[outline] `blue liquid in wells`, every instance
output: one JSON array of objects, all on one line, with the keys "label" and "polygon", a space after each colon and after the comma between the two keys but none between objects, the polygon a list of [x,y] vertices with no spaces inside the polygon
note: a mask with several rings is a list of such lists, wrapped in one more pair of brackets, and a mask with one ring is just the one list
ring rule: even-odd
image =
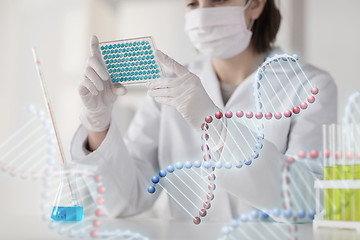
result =
[{"label": "blue liquid in wells", "polygon": [[64,221],[68,222],[81,221],[84,217],[84,213],[83,208],[82,206],[64,207],[60,207],[54,206],[53,209],[51,216],[51,218],[55,221]]}]

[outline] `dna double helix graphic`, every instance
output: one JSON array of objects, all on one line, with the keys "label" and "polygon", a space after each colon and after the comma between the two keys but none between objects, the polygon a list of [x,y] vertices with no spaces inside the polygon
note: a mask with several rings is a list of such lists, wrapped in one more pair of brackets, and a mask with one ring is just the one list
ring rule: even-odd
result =
[{"label": "dna double helix graphic", "polygon": [[[128,229],[122,230],[117,228],[109,230],[102,226],[103,219],[106,219],[104,205],[105,200],[104,195],[105,191],[105,187],[102,182],[102,176],[98,174],[92,169],[76,168],[75,165],[67,167],[63,169],[59,166],[59,157],[55,135],[51,123],[44,110],[33,105],[29,105],[26,110],[29,114],[29,120],[14,133],[0,144],[0,169],[4,174],[8,174],[12,177],[19,177],[24,180],[42,180],[43,186],[41,209],[43,221],[55,232],[61,235],[77,239],[87,237],[109,239],[134,239],[145,240],[149,238]],[[84,217],[81,221],[67,222],[55,221],[51,218],[54,212],[56,202],[55,197],[59,190],[59,186],[64,176],[68,179],[74,177],[82,180],[82,185],[78,190],[85,193],[81,195],[81,202],[86,204],[83,205]],[[72,193],[64,191],[59,198],[63,199],[70,199]]]},{"label": "dna double helix graphic", "polygon": [[276,119],[281,119],[282,117],[289,118],[294,114],[296,115],[307,109],[309,105],[315,102],[315,95],[319,94],[319,89],[312,84],[298,61],[298,56],[291,56],[286,53],[267,58],[263,64],[258,69],[255,84],[255,90],[262,104],[258,108],[264,111],[259,113],[260,116],[264,115],[265,118],[269,120],[273,117]]},{"label": "dna double helix graphic", "polygon": [[[211,199],[216,196],[215,192],[210,192],[203,191],[207,186],[209,190],[215,191],[216,184],[216,172],[235,168],[240,169],[244,166],[251,167],[252,163],[257,160],[262,153],[265,137],[264,130],[268,121],[276,121],[297,116],[310,107],[315,101],[315,95],[319,94],[319,89],[312,84],[302,68],[297,56],[291,56],[287,54],[280,54],[268,58],[260,65],[255,75],[253,86],[253,92],[255,105],[253,109],[218,112],[211,116],[207,116],[201,126],[203,144],[201,148],[203,152],[203,159],[197,160],[193,162],[177,163],[159,171],[152,179],[152,184],[148,189],[149,193],[154,194],[158,185],[167,194],[185,211],[190,215],[195,224],[199,224],[202,217],[206,217],[205,211]],[[190,171],[195,172],[193,176],[188,177]],[[204,186],[199,186],[200,181]]]},{"label": "dna double helix graphic", "polygon": [[[80,169],[72,167],[68,167],[64,169],[53,167],[50,175],[48,173],[43,179],[43,191],[42,196],[43,202],[41,206],[43,220],[48,226],[52,230],[62,236],[67,236],[76,239],[88,237],[95,239],[99,238],[106,239],[132,239],[147,240],[148,238],[138,233],[130,231],[129,229],[122,230],[117,228],[115,229],[108,229],[103,224],[106,219],[104,204],[106,200],[104,196],[106,189],[102,182],[102,176],[91,169]],[[81,221],[53,221],[51,218],[56,210],[56,201],[53,199],[71,199],[72,195],[69,191],[62,192],[61,196],[54,198],[58,193],[58,189],[59,185],[64,178],[64,175],[67,179],[75,178],[82,180],[82,184],[76,189],[81,193],[81,199],[84,216]]]},{"label": "dna double helix graphic", "polygon": [[[313,180],[311,183],[302,181],[301,177],[303,172],[295,165],[303,165],[308,168],[308,161],[321,166],[321,160],[324,154],[316,150],[309,151],[301,150],[295,155],[289,155],[284,158],[281,170],[282,174],[279,177],[279,185],[281,185],[281,196],[282,202],[276,207],[272,209],[268,209],[254,210],[248,213],[240,214],[239,217],[231,220],[230,224],[222,228],[222,235],[218,240],[235,239],[243,238],[248,239],[302,239],[301,234],[298,230],[299,226],[295,223],[311,222],[315,215],[315,201],[312,186]],[[312,180],[316,179],[315,175]]]},{"label": "dna double helix graphic", "polygon": [[0,168],[2,172],[7,173],[14,177],[17,176],[23,179],[31,179],[35,180],[42,177],[43,173],[48,171],[46,162],[50,165],[55,164],[56,153],[57,153],[55,144],[54,133],[52,129],[50,120],[45,115],[45,111],[38,109],[33,105],[29,105],[26,110],[30,115],[29,120],[14,133],[3,142],[0,145]]}]

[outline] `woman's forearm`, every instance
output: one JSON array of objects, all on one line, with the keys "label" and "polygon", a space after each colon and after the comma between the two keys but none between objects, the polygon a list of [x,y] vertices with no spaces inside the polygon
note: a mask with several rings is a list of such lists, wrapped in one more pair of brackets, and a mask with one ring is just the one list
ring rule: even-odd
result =
[{"label": "woman's forearm", "polygon": [[100,132],[94,132],[89,130],[88,133],[88,146],[90,151],[95,151],[101,144],[105,138],[108,131],[108,128],[107,130]]}]

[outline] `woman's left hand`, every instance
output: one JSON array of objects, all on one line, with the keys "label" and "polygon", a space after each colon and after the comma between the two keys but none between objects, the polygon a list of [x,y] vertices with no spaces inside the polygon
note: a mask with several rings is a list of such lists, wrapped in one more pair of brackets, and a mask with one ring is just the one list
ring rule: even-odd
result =
[{"label": "woman's left hand", "polygon": [[171,70],[177,75],[173,78],[164,78],[153,80],[147,82],[148,94],[153,97],[157,102],[175,107],[180,112],[184,118],[194,129],[199,130],[202,123],[203,123],[206,116],[211,115],[220,110],[212,101],[206,92],[198,76],[190,72],[183,66],[162,52],[158,50],[155,53],[158,60],[165,66]]}]

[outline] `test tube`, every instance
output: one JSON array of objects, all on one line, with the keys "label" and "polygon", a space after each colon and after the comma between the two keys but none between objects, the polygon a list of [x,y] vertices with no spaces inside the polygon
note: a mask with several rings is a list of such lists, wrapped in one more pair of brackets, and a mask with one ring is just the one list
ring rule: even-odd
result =
[{"label": "test tube", "polygon": [[[335,155],[334,153],[335,160],[335,164],[333,170],[333,179],[336,180],[341,180],[345,177],[343,175],[344,171],[343,166],[344,168],[343,161],[342,142],[342,130],[340,125],[336,125],[334,131],[334,147]],[[340,221],[343,220],[344,216],[344,210],[343,206],[344,200],[343,198],[344,194],[344,189],[339,188],[335,188],[333,192],[334,206],[334,220]]]},{"label": "test tube", "polygon": [[[352,133],[353,138],[354,154],[353,179],[356,180],[360,180],[360,125],[358,124],[353,124],[353,128]],[[356,221],[360,221],[360,189],[356,189],[354,190],[353,201],[353,220]]]},{"label": "test tube", "polygon": [[[329,125],[323,125],[323,172],[323,179],[326,180],[332,180],[333,178],[333,163],[332,161],[330,148],[331,142],[331,137],[330,139],[331,133],[331,126]],[[323,217],[327,220],[333,220],[333,207],[332,200],[333,190],[331,189],[324,189],[324,199],[325,217]]]},{"label": "test tube", "polygon": [[[353,160],[353,129],[352,124],[344,124],[342,131],[342,150],[344,154],[342,156],[343,168],[343,175],[344,183],[350,182],[348,180],[353,179],[353,165],[354,167]],[[342,199],[343,203],[343,220],[348,221],[353,221],[353,206],[354,205],[353,198],[354,189],[345,188],[343,191]]]}]

